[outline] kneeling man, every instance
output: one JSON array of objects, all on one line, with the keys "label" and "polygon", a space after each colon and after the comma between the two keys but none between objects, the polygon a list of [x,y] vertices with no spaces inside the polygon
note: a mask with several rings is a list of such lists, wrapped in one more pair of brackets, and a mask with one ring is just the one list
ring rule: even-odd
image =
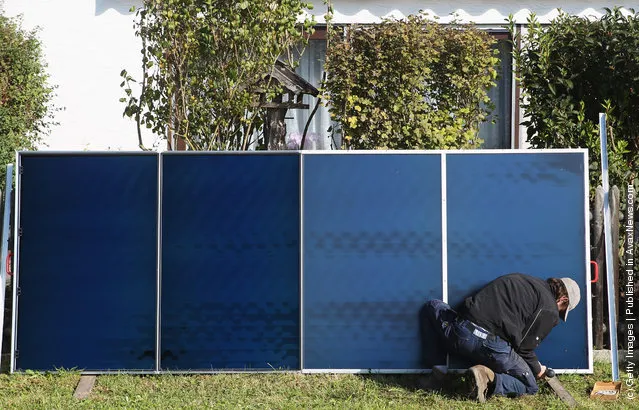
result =
[{"label": "kneeling man", "polygon": [[441,344],[451,353],[462,356],[475,365],[468,370],[470,397],[483,402],[491,395],[520,396],[526,394],[535,394],[538,390],[536,379],[544,376],[546,369],[539,361],[534,351],[560,320],[566,321],[569,311],[575,308],[580,300],[580,288],[572,278],[550,278],[546,280],[523,274],[515,273],[497,278],[472,296],[467,298],[457,313],[449,305],[439,300],[431,300],[421,309],[420,316],[423,337],[432,337],[436,334]]}]

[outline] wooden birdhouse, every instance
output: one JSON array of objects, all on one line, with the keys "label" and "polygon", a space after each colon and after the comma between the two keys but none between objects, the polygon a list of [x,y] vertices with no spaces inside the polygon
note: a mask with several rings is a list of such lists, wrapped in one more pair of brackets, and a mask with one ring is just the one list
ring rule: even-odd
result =
[{"label": "wooden birdhouse", "polygon": [[303,95],[311,95],[316,98],[319,93],[318,89],[296,73],[282,61],[278,60],[269,76],[264,81],[275,81],[282,89],[282,93],[278,95],[270,101],[266,101],[265,93],[261,93],[259,107],[266,109],[266,115],[264,129],[264,143],[262,147],[269,150],[281,150],[286,148],[286,144],[285,139],[287,130],[286,129],[285,118],[286,114],[289,109],[308,109],[309,105],[303,102]]}]

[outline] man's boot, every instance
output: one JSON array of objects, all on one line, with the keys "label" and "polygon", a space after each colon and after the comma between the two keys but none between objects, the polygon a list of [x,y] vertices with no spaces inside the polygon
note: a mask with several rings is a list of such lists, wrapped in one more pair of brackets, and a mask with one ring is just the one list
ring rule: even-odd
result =
[{"label": "man's boot", "polygon": [[466,379],[469,398],[480,401],[485,403],[489,385],[493,383],[495,376],[493,371],[487,367],[482,365],[477,365],[470,368],[466,373]]},{"label": "man's boot", "polygon": [[446,378],[447,372],[447,365],[436,365],[432,367],[430,376],[423,376],[419,378],[417,384],[419,388],[426,391],[430,391],[441,390],[444,384]]}]

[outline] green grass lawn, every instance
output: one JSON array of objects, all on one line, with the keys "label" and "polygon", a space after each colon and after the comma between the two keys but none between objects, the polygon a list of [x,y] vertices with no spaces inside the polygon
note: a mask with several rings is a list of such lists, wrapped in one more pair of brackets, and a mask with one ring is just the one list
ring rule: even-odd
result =
[{"label": "green grass lawn", "polygon": [[[428,376],[408,375],[313,375],[291,374],[229,374],[207,375],[163,375],[153,376],[111,375],[99,376],[89,398],[85,400],[74,400],[73,393],[80,377],[80,373],[63,371],[56,374],[32,373],[28,374],[0,375],[0,409],[69,409],[78,408],[101,409],[182,409],[217,408],[240,409],[248,408],[265,409],[301,409],[331,408],[354,409],[468,409],[472,408],[505,409],[537,409],[566,408],[543,381],[539,395],[516,399],[492,398],[484,405],[467,400],[461,396],[462,376],[448,376],[444,390],[427,392],[418,388],[419,380]],[[567,389],[584,408],[639,409],[639,399],[627,399],[627,391],[623,391],[619,399],[613,402],[599,402],[588,398],[595,381],[610,381],[610,365],[596,364],[594,375],[559,375],[560,379]]]}]

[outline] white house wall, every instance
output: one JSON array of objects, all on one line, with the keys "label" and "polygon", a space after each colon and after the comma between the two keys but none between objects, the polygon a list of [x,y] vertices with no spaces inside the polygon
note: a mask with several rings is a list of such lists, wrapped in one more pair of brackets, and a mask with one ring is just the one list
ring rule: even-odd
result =
[{"label": "white house wall", "polygon": [[[133,14],[128,11],[132,5],[130,1],[107,0],[67,0],[61,1],[39,0],[4,0],[5,14],[11,16],[22,14],[25,28],[40,27],[39,37],[43,43],[51,84],[58,85],[56,105],[66,108],[55,117],[60,123],[46,140],[47,146],[42,149],[63,150],[137,150],[137,134],[134,121],[122,117],[124,105],[118,100],[125,95],[120,87],[121,79],[119,75],[124,67],[139,78],[141,59],[139,39],[134,36],[133,23]],[[152,145],[154,139],[150,136],[144,143]]]},{"label": "white house wall", "polygon": [[[136,150],[138,145],[135,124],[132,120],[122,117],[123,104],[118,101],[123,95],[119,73],[124,67],[135,77],[140,78],[140,41],[134,35],[133,24],[134,14],[129,12],[130,6],[141,6],[142,0],[4,0],[4,13],[9,16],[23,15],[24,26],[28,29],[40,27],[39,37],[42,42],[52,84],[58,86],[55,104],[65,108],[55,118],[61,124],[54,128],[42,149],[61,150]],[[557,1],[522,2],[466,0],[452,2],[401,0],[371,1],[333,1],[335,23],[377,23],[384,17],[402,17],[423,10],[440,17],[442,23],[450,22],[452,13],[457,13],[457,20],[497,28],[502,27],[508,15],[513,13],[518,23],[525,23],[530,11],[534,11],[543,23],[557,15]],[[580,15],[600,15],[603,7],[611,7],[607,1],[571,1],[561,6],[565,12]],[[327,7],[322,0],[315,0],[312,13],[321,24]],[[145,135],[145,145],[150,146],[158,141],[148,131]]]}]

